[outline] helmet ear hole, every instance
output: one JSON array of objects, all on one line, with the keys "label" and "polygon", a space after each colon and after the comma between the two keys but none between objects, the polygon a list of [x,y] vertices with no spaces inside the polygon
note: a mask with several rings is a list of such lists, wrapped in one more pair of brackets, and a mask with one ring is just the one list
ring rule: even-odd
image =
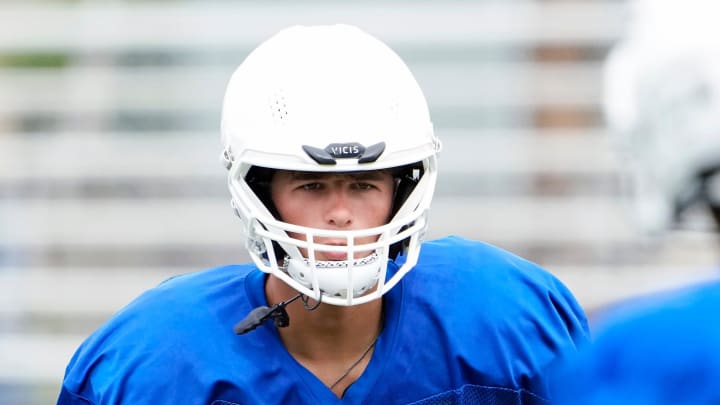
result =
[{"label": "helmet ear hole", "polygon": [[271,190],[271,183],[275,170],[273,169],[257,166],[253,166],[248,171],[245,177],[245,181],[253,192],[257,197],[273,216],[276,219],[280,219],[279,214],[272,199]]},{"label": "helmet ear hole", "polygon": [[[272,199],[271,186],[271,181],[276,170],[258,166],[253,166],[248,171],[245,177],[245,181],[253,192],[261,202],[265,206],[275,219],[281,220],[279,213]],[[282,260],[287,254],[277,242],[272,243],[277,260]],[[268,259],[266,252],[263,259]]]},{"label": "helmet ear hole", "polygon": [[395,216],[410,195],[414,190],[424,173],[422,162],[416,162],[416,163],[400,167],[395,171],[394,175],[396,182],[390,219]]},{"label": "helmet ear hole", "polygon": [[[388,222],[394,217],[404,204],[417,185],[424,173],[422,162],[417,162],[413,164],[407,165],[397,168],[394,174],[396,183],[391,212]],[[395,260],[398,256],[406,251],[409,244],[409,238],[407,238],[390,246],[389,253],[389,258]],[[401,232],[413,224],[409,224],[401,228]]]}]

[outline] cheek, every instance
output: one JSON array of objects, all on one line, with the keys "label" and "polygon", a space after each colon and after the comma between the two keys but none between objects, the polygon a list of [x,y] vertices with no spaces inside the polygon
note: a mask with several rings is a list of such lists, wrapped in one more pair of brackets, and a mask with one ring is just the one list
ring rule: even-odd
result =
[{"label": "cheek", "polygon": [[[287,215],[287,212],[284,213],[280,207],[277,208],[282,220],[286,222],[301,225],[305,225],[302,220],[306,218],[298,218],[292,215]],[[287,233],[289,237],[301,241],[306,241],[307,239],[306,235],[302,233],[290,232],[288,231]],[[307,250],[303,248],[298,248],[303,256],[307,257]],[[284,210],[292,212],[297,212],[292,209],[288,210],[286,205]]]},{"label": "cheek", "polygon": [[385,224],[390,220],[393,207],[394,195],[394,184],[392,180],[389,180],[387,184],[380,189],[382,190],[376,198],[372,199],[373,210],[377,214],[375,219],[376,223],[375,225],[378,226]]},{"label": "cheek", "polygon": [[298,204],[297,200],[294,200],[285,198],[280,201],[275,203],[278,213],[282,221],[290,223],[299,224],[299,220],[303,217],[299,214],[303,212],[302,209],[298,209]]},{"label": "cheek", "polygon": [[300,204],[295,197],[294,199],[281,181],[280,184],[273,184],[271,191],[271,199],[280,218],[277,218],[285,222],[296,223],[297,217],[297,213],[302,211],[295,207]]},{"label": "cheek", "polygon": [[392,208],[392,198],[389,196],[382,196],[369,203],[365,203],[361,206],[367,210],[367,218],[372,222],[371,226],[378,226],[383,225],[389,221]]}]

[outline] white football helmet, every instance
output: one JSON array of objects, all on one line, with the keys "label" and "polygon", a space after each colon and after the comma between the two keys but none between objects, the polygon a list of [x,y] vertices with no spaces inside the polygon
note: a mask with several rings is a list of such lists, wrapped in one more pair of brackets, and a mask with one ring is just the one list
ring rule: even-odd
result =
[{"label": "white football helmet", "polygon": [[610,130],[626,164],[630,168],[629,189],[634,191],[634,216],[642,229],[650,233],[657,233],[676,225],[683,225],[680,220],[687,208],[699,202],[708,204],[714,214],[720,213],[714,176],[720,166],[720,30],[717,21],[720,16],[720,3],[715,0],[638,0],[633,3],[629,31],[611,51],[605,64],[605,90],[604,109]]},{"label": "white football helmet", "polygon": [[[228,184],[235,210],[242,221],[250,255],[259,268],[278,277],[298,291],[324,303],[343,306],[360,304],[380,297],[391,288],[416,264],[422,239],[428,225],[428,213],[437,177],[436,155],[441,145],[434,134],[425,97],[411,72],[398,55],[382,42],[357,28],[346,25],[296,26],[282,30],[251,52],[231,77],[225,95],[222,116],[223,159],[229,171]],[[352,172],[390,168],[395,172],[397,186],[392,217],[387,224],[376,228],[346,231],[309,228],[284,222],[278,218],[267,188],[275,169],[316,172]],[[358,257],[353,252],[375,252],[361,259],[342,261],[321,261],[314,259],[319,251],[346,252],[348,258]],[[388,272],[388,261],[395,260],[399,252],[405,256],[399,269]],[[318,237],[346,241],[344,246],[319,244]],[[376,242],[355,246],[355,238],[374,235]],[[289,237],[288,232],[305,235],[305,241]],[[300,249],[306,249],[307,256],[302,255]]]}]

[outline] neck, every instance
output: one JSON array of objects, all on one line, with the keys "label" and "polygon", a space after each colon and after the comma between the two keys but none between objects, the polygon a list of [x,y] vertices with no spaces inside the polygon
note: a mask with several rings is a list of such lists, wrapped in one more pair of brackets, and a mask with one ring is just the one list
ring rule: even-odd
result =
[{"label": "neck", "polygon": [[[312,352],[312,346],[320,346],[323,350],[326,345],[341,350],[343,346],[354,346],[353,342],[368,343],[367,337],[373,338],[378,335],[381,325],[382,300],[375,300],[364,304],[346,307],[322,304],[313,310],[308,310],[301,300],[296,300],[286,307],[290,320],[290,326],[278,329],[280,334],[287,346],[290,341],[300,341],[305,349]],[[277,278],[269,276],[266,285],[266,295],[270,305],[288,300],[296,295],[296,291]],[[315,307],[316,302],[310,298],[307,304],[310,308]]]},{"label": "neck", "polygon": [[[278,330],[283,343],[290,354],[329,387],[335,384],[332,390],[340,397],[345,389],[361,375],[372,355],[372,344],[378,336],[382,327],[382,300],[374,300],[361,305],[346,307],[322,304],[310,312],[299,299],[286,307],[290,321],[289,326]],[[276,277],[269,276],[266,285],[266,293],[269,305],[285,301],[298,293]],[[359,363],[338,384],[334,383],[359,359]],[[311,300],[307,303],[311,308],[316,303]]]}]

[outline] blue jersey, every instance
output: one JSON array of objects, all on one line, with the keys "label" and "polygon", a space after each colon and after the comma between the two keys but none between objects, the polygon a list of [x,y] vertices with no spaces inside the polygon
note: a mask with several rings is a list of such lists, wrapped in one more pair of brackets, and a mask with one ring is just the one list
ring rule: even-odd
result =
[{"label": "blue jersey", "polygon": [[720,282],[714,282],[649,296],[624,302],[602,317],[594,333],[593,343],[572,356],[561,370],[554,391],[555,403],[573,405],[631,405],[720,404]]},{"label": "blue jersey", "polygon": [[368,367],[339,400],[324,384],[300,364],[286,351],[271,321],[244,335],[235,335],[232,327],[255,307],[267,304],[264,294],[265,275],[252,265],[228,266],[173,278],[138,297],[86,340],[72,358],[66,372],[58,404],[330,404],[407,404],[480,403],[501,404],[542,403],[548,388],[545,371],[557,358],[588,339],[586,316],[569,291],[556,278],[533,263],[486,244],[450,237],[423,244],[418,265],[384,296],[384,325]]}]

